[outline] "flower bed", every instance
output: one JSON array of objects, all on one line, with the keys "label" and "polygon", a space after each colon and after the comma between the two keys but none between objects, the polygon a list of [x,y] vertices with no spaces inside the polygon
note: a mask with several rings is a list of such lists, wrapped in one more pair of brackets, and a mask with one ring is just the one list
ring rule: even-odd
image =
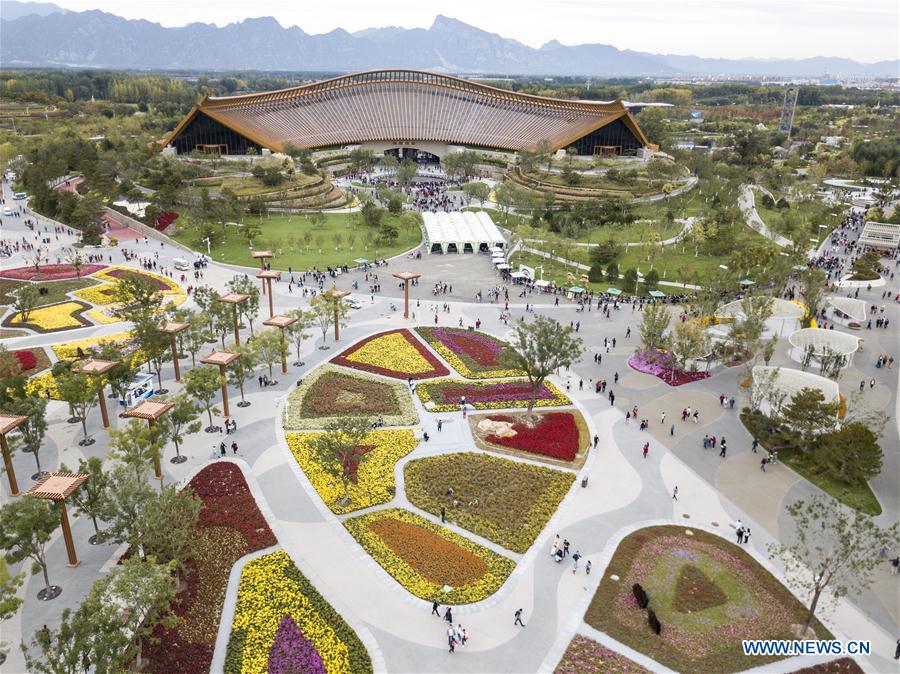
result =
[{"label": "flower bed", "polygon": [[129,277],[140,277],[154,282],[160,291],[171,294],[183,292],[180,286],[175,282],[163,276],[147,271],[124,267],[111,267],[92,274],[95,278],[108,281],[114,284],[119,280]]},{"label": "flower bed", "polygon": [[473,419],[476,433],[488,443],[569,462],[573,461],[580,450],[585,448],[589,442],[586,427],[577,423],[575,413],[569,412],[540,412],[537,421],[532,427],[521,418],[513,415],[485,415],[481,420],[487,419],[494,424],[481,424],[488,427],[485,431],[477,425],[477,419]]},{"label": "flower bed", "polygon": [[363,373],[352,373],[328,364],[309,374],[300,386],[293,389],[289,395],[284,414],[284,425],[286,429],[293,430],[321,429],[337,418],[350,416],[381,417],[387,426],[409,426],[417,424],[419,420],[408,388],[402,383],[390,381]]},{"label": "flower bed", "polygon": [[[697,530],[687,536],[684,527],[662,526],[642,529],[627,536],[618,546],[584,618],[590,625],[675,671],[734,672],[760,666],[781,659],[773,656],[745,656],[741,648],[741,639],[793,639],[791,625],[801,623],[807,611],[794,596],[742,549],[715,535]],[[649,596],[652,607],[662,625],[661,635],[657,636],[650,631],[645,612],[638,608],[631,590],[633,583],[641,583]],[[821,640],[832,636],[817,620],[812,626]],[[611,580],[612,575],[620,576],[618,581]]]},{"label": "flower bed", "polygon": [[[407,463],[403,469],[407,499],[417,507],[438,516],[444,507],[448,520],[491,541],[516,552],[525,553],[552,516],[574,481],[575,474],[474,452],[467,452],[419,459]],[[447,495],[451,487],[454,494]]]},{"label": "flower bed", "polygon": [[20,366],[20,370],[19,374],[29,376],[45,370],[51,366],[50,361],[44,349],[40,347],[11,351],[12,355],[16,358]]},{"label": "flower bed", "polygon": [[248,562],[242,570],[235,613],[225,658],[225,674],[287,674],[361,673],[373,671],[371,660],[364,646],[354,631],[334,609],[327,603],[293,563],[287,553],[279,550]]},{"label": "flower bed", "polygon": [[286,433],[287,441],[294,457],[322,499],[334,513],[341,514],[387,502],[393,498],[395,490],[394,467],[397,461],[415,449],[419,443],[411,430],[391,430],[379,429],[370,432],[364,441],[364,447],[369,448],[358,465],[354,480],[347,486],[351,502],[343,503],[343,487],[339,478],[331,474],[311,446],[311,440],[321,434],[313,433]]},{"label": "flower bed", "polygon": [[110,304],[114,301],[114,296],[115,284],[111,283],[102,283],[97,285],[77,291],[73,294],[77,297],[93,304],[102,306]]},{"label": "flower bed", "polygon": [[[37,273],[33,266],[8,269],[0,271],[0,278],[27,281],[50,281],[77,278],[78,274],[73,266],[69,264],[61,264],[57,265],[41,265]],[[106,268],[106,265],[92,264],[83,264],[79,270],[82,277],[94,274]]]},{"label": "flower bed", "polygon": [[469,379],[478,379],[523,376],[524,372],[516,366],[514,350],[508,344],[485,333],[456,328],[426,327],[419,327],[415,329],[436,352],[440,355],[462,376]]},{"label": "flower bed", "polygon": [[190,674],[209,671],[230,572],[233,565],[239,558],[250,552],[272,546],[277,542],[260,511],[238,466],[228,462],[211,464],[199,472],[188,485],[203,502],[197,532],[200,549],[185,577],[188,589],[177,597],[173,612],[182,620],[169,629],[157,624],[153,632],[156,642],[144,645],[144,654],[149,661],[148,671],[164,674],[175,672]]},{"label": "flower bed", "polygon": [[576,634],[568,646],[553,674],[651,674],[651,672],[630,659],[618,653],[587,637]]},{"label": "flower bed", "polygon": [[[86,312],[85,315],[98,324],[111,324],[121,322],[124,320],[116,315],[115,311],[121,305],[117,303],[97,307]],[[175,308],[184,303],[187,299],[187,294],[178,294],[176,295],[167,295],[164,299],[163,306],[167,306]]]},{"label": "flower bed", "polygon": [[628,360],[628,365],[639,372],[653,375],[672,386],[678,386],[711,377],[709,371],[683,372],[672,367],[671,354],[661,351],[652,352],[646,351],[634,353]]},{"label": "flower bed", "polygon": [[431,601],[436,600],[445,604],[464,604],[480,601],[497,591],[515,567],[514,562],[418,515],[402,509],[385,509],[344,520],[345,527],[363,547],[398,583],[415,596]]},{"label": "flower bed", "polygon": [[23,321],[20,312],[4,319],[2,325],[9,327],[25,327],[40,333],[48,333],[83,327],[92,326],[91,322],[80,314],[91,308],[88,304],[78,301],[66,301],[46,306],[35,309],[30,312],[27,322]]},{"label": "flower bed", "polygon": [[372,335],[350,347],[332,359],[332,363],[355,369],[400,379],[423,379],[449,375],[449,370],[407,329],[398,329]]},{"label": "flower bed", "polygon": [[[506,380],[487,382],[469,382],[452,379],[439,379],[421,383],[416,388],[416,392],[426,409],[436,412],[443,411],[459,411],[461,397],[465,397],[467,405],[477,409],[494,409],[523,408],[527,406],[531,393],[531,387],[527,380]],[[571,401],[550,382],[545,380],[538,392],[535,407],[570,405]]]},{"label": "flower bed", "polygon": [[133,338],[129,332],[119,332],[106,335],[61,343],[55,344],[51,347],[58,360],[66,360],[78,357],[78,348],[88,355],[94,347],[97,347],[105,343],[114,343],[122,346],[123,350],[133,346]]}]

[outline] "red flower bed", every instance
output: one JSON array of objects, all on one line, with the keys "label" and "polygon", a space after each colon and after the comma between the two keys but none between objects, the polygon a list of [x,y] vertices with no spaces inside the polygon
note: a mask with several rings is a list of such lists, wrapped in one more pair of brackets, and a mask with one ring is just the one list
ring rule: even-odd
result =
[{"label": "red flower bed", "polygon": [[573,461],[579,449],[579,429],[572,414],[568,412],[550,412],[542,414],[539,421],[532,427],[520,421],[517,417],[506,415],[490,415],[491,421],[500,421],[512,423],[515,436],[505,438],[495,435],[485,436],[487,441],[494,444],[567,461]]},{"label": "red flower bed", "polygon": [[[29,281],[51,281],[78,278],[75,268],[69,264],[60,264],[56,265],[41,265],[37,273],[33,266],[0,270],[0,278]],[[107,265],[91,264],[83,264],[80,269],[81,276],[84,277],[105,269]]]},{"label": "red flower bed", "polygon": [[166,229],[180,216],[176,213],[170,211],[162,214],[154,219],[153,224],[154,228],[160,231],[164,231]]},{"label": "red flower bed", "polygon": [[[199,472],[188,484],[203,502],[197,529],[226,528],[238,533],[245,539],[250,552],[275,545],[277,541],[256,503],[239,467],[229,462],[212,463]],[[195,603],[204,601],[213,591],[208,587],[202,588],[203,564],[227,562],[229,568],[246,551],[235,551],[237,558],[224,560],[195,560],[184,576],[187,588],[176,600],[173,613],[187,621],[171,629],[157,625],[152,634],[159,639],[156,644],[145,645],[144,654],[149,660],[148,672],[167,674],[174,672],[189,674],[209,672],[215,644],[215,637],[207,641],[188,640],[185,635],[198,632],[202,626],[192,625],[189,620],[210,620],[195,608]],[[217,616],[221,615],[222,606],[216,606]],[[227,586],[227,576],[222,575],[221,580]],[[224,596],[224,586],[216,589]]]},{"label": "red flower bed", "polygon": [[25,371],[33,369],[37,363],[37,359],[34,353],[29,350],[20,350],[11,352],[19,362],[21,370]]}]

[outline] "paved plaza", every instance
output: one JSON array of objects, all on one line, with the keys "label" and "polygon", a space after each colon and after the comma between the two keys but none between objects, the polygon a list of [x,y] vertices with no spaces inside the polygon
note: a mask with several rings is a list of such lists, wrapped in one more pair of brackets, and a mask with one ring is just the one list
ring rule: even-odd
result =
[{"label": "paved plaza", "polygon": [[[253,378],[245,389],[250,406],[233,410],[240,450],[231,460],[241,467],[282,548],[356,631],[369,650],[376,672],[551,672],[575,633],[592,637],[651,670],[667,672],[667,668],[586,625],[583,614],[620,539],[645,525],[665,523],[713,532],[733,541],[732,523],[739,519],[754,532],[747,551],[780,578],[780,569],[767,557],[767,543],[792,541],[795,532],[784,507],[819,490],[781,463],[762,473],[738,414],[747,396],[738,384],[743,368],[718,368],[709,379],[677,387],[630,369],[625,360],[636,350],[641,313],[626,304],[606,318],[598,311],[581,311],[566,298],[536,293],[520,296],[520,286],[509,286],[509,301],[490,302],[487,292],[501,283],[486,255],[427,255],[392,258],[386,267],[352,271],[333,279],[338,289],[351,291],[362,307],[352,311],[337,346],[330,334],[324,351],[321,333],[314,329],[301,350],[302,367],[292,367],[273,387],[259,388]],[[406,592],[365,552],[323,502],[292,456],[280,421],[286,398],[297,382],[346,347],[376,332],[403,327],[472,325],[480,320],[481,330],[504,340],[525,313],[526,303],[565,324],[577,322],[586,347],[580,362],[551,379],[570,396],[599,440],[554,516],[525,554],[511,555],[517,567],[498,592],[478,603],[453,608],[469,635],[468,645],[451,656],[447,653],[444,621],[430,615],[431,604]],[[859,299],[884,306],[890,329],[858,331],[864,345],[839,383],[851,391],[860,380],[877,382],[865,391],[871,405],[891,415],[883,437],[884,467],[870,484],[884,511],[875,521],[890,525],[900,514],[897,369],[875,368],[877,353],[897,354],[900,305],[880,298],[885,288],[861,289]],[[14,644],[0,673],[25,671],[18,643],[45,625],[56,626],[64,609],[76,607],[94,580],[111,568],[124,550],[113,545],[90,546],[91,521],[77,517],[72,526],[81,565],[68,569],[63,541],[58,531],[48,550],[51,579],[64,588],[60,597],[48,603],[35,600],[41,577],[30,576],[21,592],[27,599],[21,612],[3,626],[2,641]],[[842,600],[822,621],[841,639],[871,639],[874,655],[861,661],[868,672],[897,671],[893,657],[900,616],[896,579],[885,562],[877,571],[875,584],[863,595]],[[403,489],[403,467],[408,460],[476,446],[461,412],[430,413],[413,397],[420,419],[415,435],[432,438],[395,466],[396,496],[390,505],[415,511]],[[79,458],[105,456],[109,446],[97,412],[88,419],[88,430],[98,441],[90,447],[79,447],[80,424],[68,424],[66,405],[52,401],[48,411],[49,428],[40,457],[44,466],[77,465]],[[183,484],[214,459],[220,436],[200,433],[188,437],[182,449],[186,463],[163,462],[164,482]],[[5,340],[9,349],[39,346],[123,331],[121,323]],[[568,539],[594,567],[590,577],[553,562],[548,553],[556,533]],[[157,256],[162,268],[186,253],[170,243],[137,239],[127,245],[141,257]],[[201,282],[221,291],[237,272],[254,273],[248,250],[248,268],[210,263]],[[289,293],[287,272],[273,285],[276,314],[309,303],[296,287]],[[213,667],[221,667],[240,574],[233,571]],[[391,274],[402,270],[421,274],[420,283],[410,289],[412,317],[403,319],[403,291]],[[796,657],[763,668],[769,672],[789,672],[833,658],[828,655]],[[20,452],[13,456],[20,482],[28,486],[34,458]],[[728,437],[728,456],[702,448],[704,434]],[[20,218],[4,219],[4,237],[13,238],[27,232]],[[607,380],[616,394],[615,405],[593,391],[596,379]],[[651,424],[646,432],[625,418],[634,405]],[[789,364],[787,338],[781,339],[771,364]],[[699,424],[680,420],[682,408],[699,409]],[[167,388],[178,391],[170,364],[162,372]],[[721,394],[738,398],[733,410],[718,404]],[[28,264],[18,254],[2,262],[5,268]],[[521,607],[527,627],[514,626],[514,612]],[[436,283],[452,285],[452,292],[433,294]],[[112,249],[112,263],[125,266],[122,253]],[[381,288],[376,294],[368,292],[374,273]],[[500,548],[488,540],[466,534],[486,547]],[[616,339],[616,347],[604,348],[604,339]],[[53,249],[72,243],[64,236]],[[647,459],[640,449],[650,441]],[[125,423],[113,415],[113,427]],[[896,295],[896,281],[886,287]]]}]

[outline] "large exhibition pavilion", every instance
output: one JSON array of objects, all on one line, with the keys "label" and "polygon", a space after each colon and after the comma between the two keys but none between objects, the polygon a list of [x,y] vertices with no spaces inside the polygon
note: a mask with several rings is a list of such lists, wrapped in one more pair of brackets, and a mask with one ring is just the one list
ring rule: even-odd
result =
[{"label": "large exhibition pavilion", "polygon": [[356,73],[277,91],[225,97],[204,96],[161,143],[185,154],[196,150],[225,154],[284,150],[286,146],[317,149],[359,144],[376,152],[398,151],[401,156],[421,156],[422,152],[439,157],[460,147],[507,151],[544,147],[550,151],[572,148],[580,155],[611,154],[633,154],[650,144],[621,100],[610,102],[572,101],[522,94],[446,75],[413,70],[394,69]]}]

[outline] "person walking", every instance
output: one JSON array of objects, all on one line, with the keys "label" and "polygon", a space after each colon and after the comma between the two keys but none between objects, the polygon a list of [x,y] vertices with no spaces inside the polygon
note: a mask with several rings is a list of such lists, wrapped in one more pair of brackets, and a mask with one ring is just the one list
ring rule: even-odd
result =
[{"label": "person walking", "polygon": [[447,629],[448,644],[449,648],[449,653],[453,654],[455,651],[456,640],[455,637],[455,631],[452,623]]},{"label": "person walking", "polygon": [[678,492],[679,490],[677,484],[674,488],[672,498],[674,500],[678,500]]},{"label": "person walking", "polygon": [[514,618],[515,616],[514,626],[517,625],[524,627],[526,625],[522,621],[522,615],[524,609],[520,608],[515,611]]},{"label": "person walking", "polygon": [[446,524],[446,513],[445,508],[443,505],[441,508],[441,520],[442,524]]},{"label": "person walking", "polygon": [[440,618],[441,617],[439,609],[440,605],[436,600],[434,601],[433,602],[431,615],[436,615]]},{"label": "person walking", "polygon": [[569,548],[570,544],[568,540],[564,538],[563,543],[563,555],[564,557],[568,556],[569,552]]},{"label": "person walking", "polygon": [[237,456],[238,450],[238,445],[234,440],[231,444],[231,448],[233,452],[233,455]]},{"label": "person walking", "polygon": [[754,437],[754,438],[751,445],[751,449],[753,453],[757,453],[757,451],[759,443],[758,439]]},{"label": "person walking", "polygon": [[596,449],[598,445],[599,441],[599,437],[598,435],[594,435],[593,440],[593,447]]},{"label": "person walking", "polygon": [[452,625],[453,620],[452,615],[452,608],[448,606],[444,614],[444,620],[446,621]]},{"label": "person walking", "polygon": [[674,437],[675,429],[675,424],[673,423],[670,428],[670,436],[673,437]]},{"label": "person walking", "polygon": [[646,442],[642,448],[643,458],[646,459],[648,455],[649,451],[649,442]]},{"label": "person walking", "polygon": [[768,459],[767,457],[763,457],[760,463],[760,467],[761,471],[765,473],[766,471],[766,466],[768,463]]},{"label": "person walking", "polygon": [[750,536],[750,529],[746,528],[743,535],[742,544],[746,544],[749,542]]},{"label": "person walking", "polygon": [[442,419],[438,419],[437,422],[437,431],[440,432],[442,431]]},{"label": "person walking", "polygon": [[742,543],[744,531],[743,527],[738,527],[736,530],[736,535],[737,543]]},{"label": "person walking", "polygon": [[666,413],[664,410],[661,414],[661,425],[665,423],[666,417]]},{"label": "person walking", "polygon": [[578,565],[578,561],[579,561],[581,557],[580,552],[576,550],[576,551],[573,555],[573,571],[572,569],[573,576],[577,571]]},{"label": "person walking", "polygon": [[591,559],[586,562],[585,572],[586,570],[586,575],[590,575],[592,564]]},{"label": "person walking", "polygon": [[220,456],[224,458],[226,455],[226,446],[224,442],[224,441],[220,443],[220,448],[219,446],[220,452]]},{"label": "person walking", "polygon": [[725,458],[726,457],[727,447],[724,437],[723,436],[720,446],[720,451],[719,456],[723,458]]},{"label": "person walking", "polygon": [[465,629],[460,623],[458,626],[457,633],[459,637],[461,646],[465,647],[468,640],[468,636],[466,628]]}]

